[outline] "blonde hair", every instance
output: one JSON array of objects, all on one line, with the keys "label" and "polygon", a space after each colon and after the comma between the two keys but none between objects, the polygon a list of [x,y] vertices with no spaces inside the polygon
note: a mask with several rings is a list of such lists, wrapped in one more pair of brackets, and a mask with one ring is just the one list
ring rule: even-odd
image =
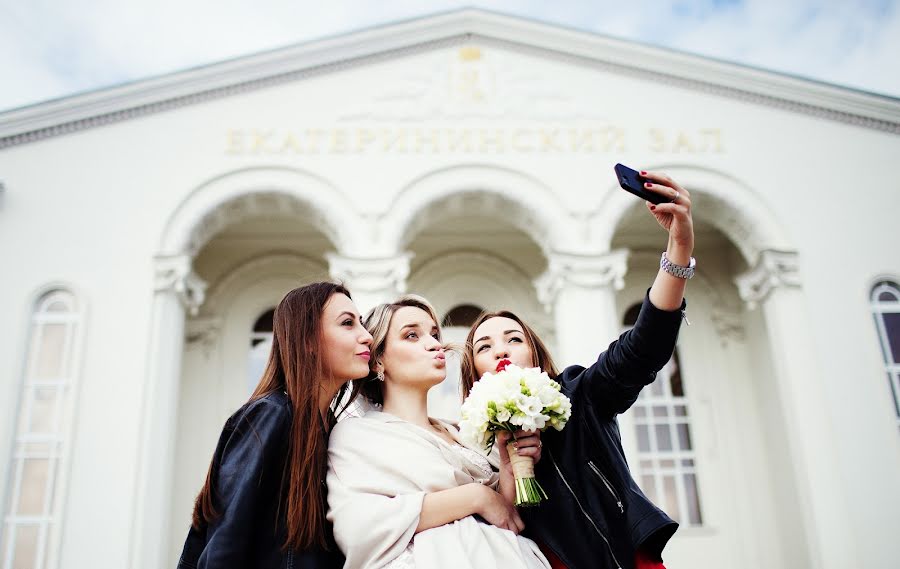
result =
[{"label": "blonde hair", "polygon": [[370,364],[370,369],[373,373],[368,378],[359,380],[359,392],[372,403],[379,405],[383,404],[383,394],[381,381],[373,380],[376,365],[383,357],[385,351],[390,324],[395,313],[400,309],[406,307],[418,308],[426,312],[433,320],[438,328],[438,340],[441,341],[440,328],[440,322],[432,305],[422,296],[411,294],[401,296],[393,302],[378,305],[366,314],[363,324],[373,338],[370,348],[371,355]]}]

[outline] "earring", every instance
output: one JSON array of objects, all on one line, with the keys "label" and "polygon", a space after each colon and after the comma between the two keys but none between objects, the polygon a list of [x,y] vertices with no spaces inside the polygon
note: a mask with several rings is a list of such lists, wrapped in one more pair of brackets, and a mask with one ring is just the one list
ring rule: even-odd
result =
[{"label": "earring", "polygon": [[383,372],[379,371],[380,372],[376,372],[376,379],[381,382],[383,382],[385,381],[385,377]]}]

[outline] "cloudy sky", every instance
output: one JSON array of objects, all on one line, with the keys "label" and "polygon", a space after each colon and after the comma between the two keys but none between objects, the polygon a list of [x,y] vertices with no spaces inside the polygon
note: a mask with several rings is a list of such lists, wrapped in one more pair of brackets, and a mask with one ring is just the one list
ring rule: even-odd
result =
[{"label": "cloudy sky", "polygon": [[667,2],[648,0],[542,0],[463,2],[444,0],[331,0],[318,2],[289,0],[0,0],[0,111],[8,109],[340,33],[467,6],[473,6],[745,64],[900,98],[900,0],[684,0]]}]

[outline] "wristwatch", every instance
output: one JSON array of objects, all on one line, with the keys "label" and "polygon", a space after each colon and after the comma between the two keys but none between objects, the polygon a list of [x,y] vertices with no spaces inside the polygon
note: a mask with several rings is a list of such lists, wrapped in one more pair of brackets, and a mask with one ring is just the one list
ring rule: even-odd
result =
[{"label": "wristwatch", "polygon": [[670,261],[667,257],[666,252],[663,251],[660,262],[660,268],[666,272],[676,277],[684,279],[689,279],[693,277],[695,272],[696,260],[692,257],[690,257],[689,266],[684,266],[678,265]]}]

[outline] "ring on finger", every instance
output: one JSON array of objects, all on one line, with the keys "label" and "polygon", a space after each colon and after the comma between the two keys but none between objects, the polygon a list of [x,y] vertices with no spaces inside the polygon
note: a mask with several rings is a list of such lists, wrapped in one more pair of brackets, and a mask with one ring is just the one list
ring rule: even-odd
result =
[{"label": "ring on finger", "polygon": [[680,193],[677,191],[675,191],[675,195],[674,196],[670,201],[670,203],[674,203],[680,197]]}]

